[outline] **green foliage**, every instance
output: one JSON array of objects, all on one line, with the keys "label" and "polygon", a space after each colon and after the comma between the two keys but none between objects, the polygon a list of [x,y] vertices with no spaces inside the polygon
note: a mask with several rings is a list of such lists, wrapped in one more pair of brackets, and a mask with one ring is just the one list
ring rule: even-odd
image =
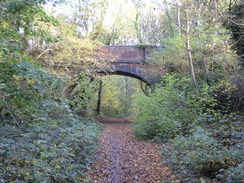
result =
[{"label": "green foliage", "polygon": [[97,146],[97,139],[99,130],[99,126],[90,120],[89,122],[72,114],[67,101],[63,100],[63,96],[60,91],[64,84],[63,80],[55,75],[47,73],[44,69],[37,67],[26,61],[10,63],[1,63],[1,90],[0,88],[1,100],[0,106],[1,112],[0,145],[1,149],[0,164],[1,164],[0,177],[6,181],[41,182],[41,181],[50,182],[79,182],[85,178],[85,172],[89,169],[90,165],[95,157],[95,153]]},{"label": "green foliage", "polygon": [[216,107],[221,110],[221,113],[225,114],[229,114],[235,112],[242,112],[244,109],[243,107],[244,103],[244,91],[242,87],[243,86],[237,86],[225,81],[223,81],[218,83],[216,88],[214,92],[215,97],[219,105]]},{"label": "green foliage", "polygon": [[[192,129],[189,135],[185,136],[178,136],[171,141],[171,149],[164,149],[163,154],[170,158],[170,163],[178,168],[193,172],[196,174],[206,176],[204,177],[216,178],[225,182],[241,182],[240,176],[235,177],[234,175],[241,173],[240,167],[243,165],[239,164],[244,160],[240,157],[243,149],[240,144],[231,147],[225,146],[221,142],[213,138],[213,134],[208,132],[210,130],[204,130],[201,126],[197,126]],[[187,175],[191,177],[191,182],[194,178],[194,175]],[[181,176],[187,176],[181,174]]]},{"label": "green foliage", "polygon": [[221,177],[223,181],[223,178],[222,177],[225,177],[224,181],[225,179],[228,182],[235,183],[239,183],[243,182],[244,178],[243,180],[244,174],[244,164],[242,163],[238,164],[237,166],[233,167],[230,168],[225,171],[224,176],[222,176]]},{"label": "green foliage", "polygon": [[114,76],[103,77],[102,79],[103,83],[102,96],[102,101],[101,110],[103,115],[118,117],[122,117],[131,115],[132,113],[132,105],[134,100],[134,96],[136,96],[139,92],[140,94],[140,88],[139,83],[136,79],[128,77],[114,75]]},{"label": "green foliage", "polygon": [[94,111],[93,111],[95,107],[94,106],[94,101],[97,97],[97,87],[95,82],[92,82],[90,77],[86,75],[81,73],[76,79],[72,81],[72,83],[67,87],[71,87],[71,90],[73,90],[68,94],[69,102],[70,105],[72,110],[75,112],[80,114],[84,116],[84,115],[89,116],[93,115]]},{"label": "green foliage", "polygon": [[100,129],[99,125],[92,120],[84,119],[73,114],[66,99],[63,94],[63,89],[67,81],[67,77],[63,75],[54,74],[49,67],[49,72],[34,61],[26,56],[25,52],[29,42],[28,38],[38,37],[47,44],[50,40],[48,34],[40,29],[36,29],[42,21],[48,24],[56,24],[57,22],[53,17],[47,16],[43,9],[41,4],[47,2],[40,0],[31,0],[29,1],[17,0],[12,1],[6,0],[0,2],[0,168],[0,182],[68,182],[80,182],[85,178],[85,174],[95,157],[97,145],[97,139]]},{"label": "green foliage", "polygon": [[[1,41],[1,44],[7,41],[9,45],[10,44],[19,43],[19,47],[25,48],[28,44],[26,40],[27,36],[36,36],[41,35],[47,38],[45,41],[49,42],[50,38],[46,33],[46,32],[41,29],[37,31],[33,27],[38,25],[41,22],[45,22],[49,24],[57,24],[58,22],[51,16],[47,15],[43,9],[41,4],[47,2],[43,0],[31,0],[27,1],[23,0],[7,0],[0,3],[0,15],[1,19],[0,24],[0,28],[1,40],[4,40],[4,42]],[[21,40],[25,42],[25,44],[20,44]],[[7,37],[9,40],[4,39]]]},{"label": "green foliage", "polygon": [[210,137],[208,135],[201,127],[197,127],[191,131],[194,133],[188,137],[179,136],[175,138],[172,142],[172,153],[171,157],[173,162],[177,164],[186,166],[192,170],[198,172],[212,176],[217,174],[220,169],[226,168],[227,161],[229,157],[228,157],[226,153],[223,153],[223,147],[217,141]]},{"label": "green foliage", "polygon": [[[84,38],[80,38],[77,34],[77,27],[71,23],[66,21],[61,17],[59,17],[60,25],[58,26],[54,26],[50,27],[46,25],[47,28],[52,35],[57,37],[58,41],[50,43],[49,46],[51,49],[43,54],[43,50],[39,48],[39,52],[41,52],[37,55],[42,54],[40,58],[45,61],[47,65],[57,66],[57,70],[67,70],[71,67],[75,65],[79,65],[83,64],[83,70],[88,69],[90,66],[102,64],[97,61],[98,54],[96,51],[97,47],[102,44],[98,41],[93,41],[90,39]],[[33,55],[37,54],[35,48]]]},{"label": "green foliage", "polygon": [[[153,55],[154,59],[153,59],[155,63],[167,70],[169,72],[173,72],[180,73],[187,72],[188,67],[187,56],[185,50],[185,44],[181,37],[178,36],[164,41],[164,48],[159,52],[155,52]],[[174,53],[176,54],[171,54]]]},{"label": "green foliage", "polygon": [[[236,119],[235,115],[230,113],[234,108],[232,104],[233,97],[232,96],[236,90],[236,87],[225,81],[219,83],[211,86],[205,83],[199,84],[198,88],[192,87],[190,79],[176,74],[166,75],[162,78],[162,82],[156,86],[153,92],[148,96],[138,96],[137,99],[135,114],[136,119],[134,124],[135,130],[135,134],[142,139],[151,139],[161,141],[166,141],[170,142],[170,149],[165,146],[163,154],[169,161],[170,165],[179,170],[179,176],[183,178],[184,182],[200,182],[196,175],[206,177],[206,180],[213,179],[217,179],[226,182],[241,182],[240,176],[234,176],[241,172],[239,164],[244,160],[240,158],[243,151],[242,139],[243,141],[243,135],[241,126],[235,123]],[[221,97],[222,95],[227,97]]]},{"label": "green foliage", "polygon": [[[55,106],[56,99],[61,96],[59,92],[64,83],[61,79],[54,75],[47,73],[44,69],[36,67],[32,64],[22,58],[24,61],[9,63],[2,63],[0,69],[1,70],[0,77],[2,78],[1,82],[3,86],[0,91],[1,99],[4,101],[7,111],[2,111],[5,113],[11,113],[15,115],[18,122],[25,123],[32,120],[36,113],[46,116],[48,111],[59,111]],[[45,99],[49,98],[53,99],[52,100],[53,104],[49,104],[45,103]],[[45,110],[48,108],[50,110]],[[7,106],[11,106],[11,108]]]},{"label": "green foliage", "polygon": [[99,133],[99,129],[96,123],[82,121],[79,117],[69,115],[71,116],[62,115],[63,119],[36,119],[36,122],[29,125],[24,125],[19,128],[15,128],[11,125],[6,124],[0,127],[0,132],[1,136],[0,141],[0,165],[1,163],[0,176],[2,181],[43,182],[79,182],[85,178],[85,173],[89,168],[94,159],[96,153],[97,143],[96,139]]},{"label": "green foliage", "polygon": [[85,172],[89,169],[90,165],[95,157],[95,151],[97,147],[97,140],[99,129],[98,125],[90,120],[90,122],[84,120],[72,114],[67,101],[65,101],[61,91],[65,83],[61,78],[56,75],[47,73],[44,69],[36,66],[28,61],[23,57],[21,62],[5,63],[1,63],[0,72],[1,79],[0,96],[0,112],[1,116],[0,139],[1,155],[0,161],[1,167],[0,174],[1,180],[10,181],[37,182],[45,181],[48,182],[80,182],[85,176]]},{"label": "green foliage", "polygon": [[213,109],[217,104],[215,99],[210,94],[211,88],[207,85],[203,85],[197,89],[192,86],[189,78],[182,77],[176,74],[171,75],[165,75],[162,80],[162,81],[148,97],[142,95],[138,97],[136,106],[138,108],[135,112],[136,118],[135,127],[135,131],[137,135],[143,138],[158,138],[167,140],[173,138],[178,134],[183,133],[187,133],[190,128],[196,124],[200,124],[204,122],[208,116],[218,115],[218,111],[214,111]]},{"label": "green foliage", "polygon": [[[217,32],[217,31],[226,32],[223,28],[215,27],[202,27],[197,31],[200,31],[199,35],[193,35],[190,40],[191,42],[191,46],[192,58],[194,62],[194,69],[198,80],[202,80],[211,83],[222,79],[232,75],[237,72],[238,68],[238,61],[235,54],[231,49],[230,45],[225,43],[229,41],[230,37],[228,34],[215,34],[211,32]],[[189,67],[188,58],[186,50],[185,40],[180,36],[170,38],[164,41],[162,51],[158,51],[152,54],[152,60],[151,62],[156,64],[165,72],[169,73],[173,72],[187,76],[189,75]],[[212,33],[210,34],[204,34],[205,30]]]},{"label": "green foliage", "polygon": [[182,125],[175,120],[169,120],[169,118],[165,117],[162,109],[157,102],[157,98],[151,98],[141,95],[140,96],[136,101],[137,102],[136,106],[137,106],[136,110],[138,110],[136,113],[136,120],[134,124],[134,126],[135,134],[142,139],[146,139],[159,138],[168,139],[172,138],[177,134],[179,133]]},{"label": "green foliage", "polygon": [[[232,40],[233,38],[234,43],[234,47],[237,51],[238,55],[240,56],[240,60],[243,62],[244,60],[244,55],[243,57],[244,51],[244,42],[242,34],[243,34],[244,30],[244,28],[242,24],[243,22],[243,18],[244,12],[243,14],[244,7],[243,3],[240,1],[236,1],[229,4],[229,11],[228,13],[230,17],[229,19],[225,20],[224,25],[227,29],[231,30]],[[242,64],[243,67],[243,63]]]}]

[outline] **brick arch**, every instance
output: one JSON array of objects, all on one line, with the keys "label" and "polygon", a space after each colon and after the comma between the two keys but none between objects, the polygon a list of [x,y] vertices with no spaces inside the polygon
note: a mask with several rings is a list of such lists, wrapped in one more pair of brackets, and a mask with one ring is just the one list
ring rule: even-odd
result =
[{"label": "brick arch", "polygon": [[[115,46],[111,45],[112,46],[102,46],[98,51],[99,55],[103,55],[103,57],[97,58],[98,62],[105,63],[100,65],[107,65],[105,66],[96,66],[90,70],[94,73],[97,73],[105,75],[120,75],[133,77],[140,80],[144,82],[150,86],[154,84],[159,82],[161,77],[166,72],[161,71],[151,63],[152,58],[151,57],[151,53],[160,50],[164,47],[160,46],[150,46],[124,45]],[[83,70],[77,68],[72,70],[77,74]]]}]

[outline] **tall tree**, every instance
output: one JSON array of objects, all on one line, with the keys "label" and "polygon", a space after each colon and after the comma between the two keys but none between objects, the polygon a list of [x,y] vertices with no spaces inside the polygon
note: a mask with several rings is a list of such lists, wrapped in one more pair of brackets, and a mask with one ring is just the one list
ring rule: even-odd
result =
[{"label": "tall tree", "polygon": [[188,11],[189,10],[185,9],[185,13],[186,29],[185,33],[186,41],[186,50],[188,57],[189,64],[191,76],[193,81],[194,85],[197,86],[197,83],[195,75],[195,71],[193,63],[192,54],[190,44],[190,23]]},{"label": "tall tree", "polygon": [[238,55],[239,55],[241,62],[242,60],[242,65],[244,68],[244,35],[243,37],[244,29],[244,3],[240,1],[234,1],[230,0],[229,3],[229,9],[228,7],[229,12],[229,16],[224,20],[225,22],[225,26],[229,29],[230,29],[232,34],[232,38],[234,41],[234,45]]}]

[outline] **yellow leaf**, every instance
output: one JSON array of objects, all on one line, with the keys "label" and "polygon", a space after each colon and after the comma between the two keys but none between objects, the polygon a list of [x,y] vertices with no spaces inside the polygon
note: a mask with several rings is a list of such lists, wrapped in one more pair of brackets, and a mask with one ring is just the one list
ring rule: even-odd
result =
[{"label": "yellow leaf", "polygon": [[201,176],[200,181],[200,183],[206,183],[206,182]]}]

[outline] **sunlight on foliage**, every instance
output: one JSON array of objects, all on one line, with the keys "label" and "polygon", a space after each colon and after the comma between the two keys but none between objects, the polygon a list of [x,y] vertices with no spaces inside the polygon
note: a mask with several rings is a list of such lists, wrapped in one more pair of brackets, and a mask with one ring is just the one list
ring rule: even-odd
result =
[{"label": "sunlight on foliage", "polygon": [[118,117],[130,116],[132,114],[132,110],[134,98],[134,96],[140,93],[142,93],[139,85],[139,81],[136,79],[125,76],[118,76],[114,75],[112,76],[107,76],[102,78],[103,83],[102,100],[102,113],[105,115],[111,116]]}]

